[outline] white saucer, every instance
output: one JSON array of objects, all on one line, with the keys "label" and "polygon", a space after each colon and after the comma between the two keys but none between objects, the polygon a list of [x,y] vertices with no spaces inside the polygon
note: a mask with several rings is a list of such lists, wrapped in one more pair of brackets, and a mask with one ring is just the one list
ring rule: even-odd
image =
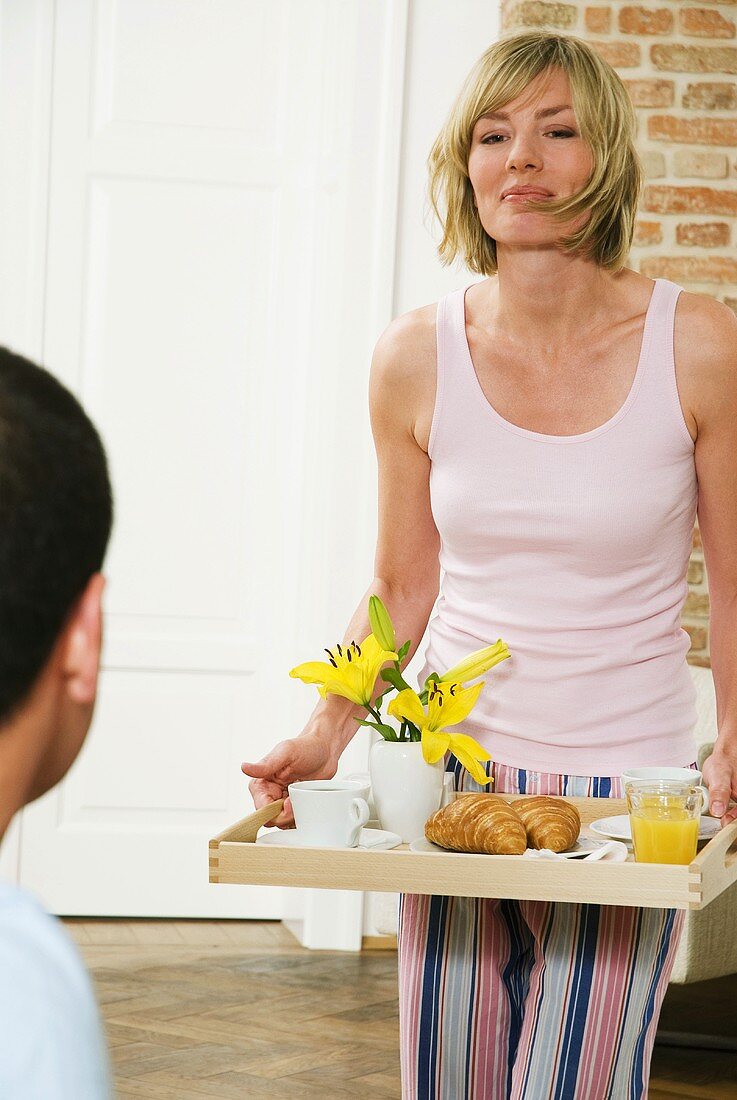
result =
[{"label": "white saucer", "polygon": [[[587,855],[605,845],[601,842],[581,835],[573,847],[566,852],[558,853],[561,857],[572,858]],[[427,853],[483,855],[487,853],[465,853],[443,848],[422,837],[411,842],[409,846],[411,851]]]},{"label": "white saucer", "polygon": [[[316,845],[303,839],[297,829],[274,829],[257,837],[255,843],[291,847],[324,847],[333,850],[347,850],[344,846],[336,845]],[[358,848],[366,850],[381,850],[394,848],[403,842],[398,834],[373,828],[363,828],[359,835]]]},{"label": "white saucer", "polygon": [[[600,835],[626,841],[631,843],[632,837],[629,815],[619,815],[596,820],[589,825],[590,829]],[[699,840],[710,839],[720,831],[720,820],[704,814],[700,819]]]}]

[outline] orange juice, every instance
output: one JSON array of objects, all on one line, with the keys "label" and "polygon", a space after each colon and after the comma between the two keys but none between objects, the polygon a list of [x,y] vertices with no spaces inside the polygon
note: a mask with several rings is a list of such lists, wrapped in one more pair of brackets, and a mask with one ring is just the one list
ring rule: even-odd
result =
[{"label": "orange juice", "polygon": [[696,855],[700,819],[691,815],[683,805],[673,804],[663,805],[664,799],[652,799],[653,804],[647,805],[647,800],[630,814],[636,862],[679,864],[689,864]]}]

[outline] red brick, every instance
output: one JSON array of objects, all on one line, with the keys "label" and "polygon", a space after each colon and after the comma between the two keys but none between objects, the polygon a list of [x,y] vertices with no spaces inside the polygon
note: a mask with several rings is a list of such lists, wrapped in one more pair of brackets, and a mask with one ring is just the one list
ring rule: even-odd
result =
[{"label": "red brick", "polygon": [[702,549],[702,542],[700,532],[700,528],[696,524],[693,529],[692,536],[692,550],[698,550]]},{"label": "red brick", "polygon": [[725,82],[705,82],[696,84],[689,84],[683,96],[682,104],[684,108],[702,110],[711,110],[720,109],[729,110],[737,108],[737,84]]},{"label": "red brick", "polygon": [[669,115],[653,115],[648,120],[648,135],[653,140],[673,141],[686,144],[737,145],[737,120],[708,118],[680,118]]},{"label": "red brick", "polygon": [[705,247],[723,247],[729,245],[730,237],[730,226],[722,221],[715,223],[687,223],[679,224],[676,228],[676,240],[678,244]]},{"label": "red brick", "polygon": [[628,80],[624,81],[634,105],[638,107],[668,107],[674,104],[674,92],[675,86],[673,81],[653,79],[643,79],[641,80]]},{"label": "red brick", "polygon": [[718,12],[702,8],[683,8],[679,14],[681,31],[687,35],[715,38],[730,38],[735,37],[736,29],[733,21],[724,17]]},{"label": "red brick", "polygon": [[667,9],[657,9],[634,6],[625,6],[620,9],[618,22],[620,34],[657,35],[669,34],[673,28],[673,13]]},{"label": "red brick", "polygon": [[689,592],[684,605],[683,613],[695,618],[702,617],[707,617],[709,613],[709,598],[708,594]]},{"label": "red brick", "polygon": [[633,243],[635,247],[642,247],[660,244],[663,238],[662,233],[662,227],[660,222],[644,221],[637,221],[634,234]]},{"label": "red brick", "polygon": [[608,63],[615,68],[624,68],[640,66],[641,61],[641,51],[639,45],[629,42],[602,42],[594,40],[587,40],[589,45]]},{"label": "red brick", "polygon": [[651,59],[655,68],[662,71],[683,72],[711,72],[737,74],[737,48],[724,46],[714,47],[658,44],[651,47]]},{"label": "red brick", "polygon": [[586,30],[591,33],[597,33],[608,34],[611,29],[611,8],[595,7],[585,7],[584,17]]},{"label": "red brick", "polygon": [[[708,642],[708,632],[706,628],[693,626],[689,624],[683,623],[682,627],[688,634],[691,640],[691,650],[702,650],[706,649]],[[694,663],[692,658],[689,656],[690,663]]]},{"label": "red brick", "polygon": [[570,29],[575,27],[578,19],[578,9],[575,5],[559,3],[549,3],[542,0],[523,0],[504,9],[503,14],[503,25],[505,29],[520,27],[545,27],[563,29]]},{"label": "red brick", "polygon": [[737,283],[737,260],[721,257],[677,257],[660,256],[643,258],[640,267],[641,273],[651,278],[664,278],[679,283],[706,283],[710,284]]},{"label": "red brick", "polygon": [[726,178],[728,174],[728,159],[726,154],[708,151],[688,150],[677,150],[673,156],[673,173],[676,177],[719,178]]},{"label": "red brick", "polygon": [[693,559],[689,561],[687,577],[687,582],[690,584],[699,584],[703,583],[704,577],[704,567],[702,562]]},{"label": "red brick", "polygon": [[714,214],[724,216],[737,216],[737,190],[728,191],[705,187],[679,187],[656,184],[645,186],[642,205],[643,210],[654,213]]}]

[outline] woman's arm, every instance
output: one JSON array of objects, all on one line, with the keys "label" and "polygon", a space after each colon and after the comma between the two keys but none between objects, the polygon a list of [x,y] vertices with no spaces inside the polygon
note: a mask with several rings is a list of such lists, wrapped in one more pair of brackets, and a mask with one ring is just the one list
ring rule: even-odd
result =
[{"label": "woman's arm", "polygon": [[698,432],[695,447],[695,457],[699,488],[698,514],[710,595],[710,650],[717,702],[717,738],[713,753],[704,764],[704,778],[709,788],[712,814],[721,817],[723,826],[737,817],[737,805],[727,810],[730,798],[737,800],[737,319],[728,308],[708,298],[689,296],[697,304],[690,307],[686,355],[696,366],[692,375],[699,383],[694,388],[693,406]]},{"label": "woman's arm", "polygon": [[[373,578],[348,625],[343,642],[360,641],[371,631],[367,610],[369,595],[376,594],[382,599],[393,621],[399,645],[409,637],[413,641],[404,663],[409,663],[424,634],[439,588],[439,537],[431,511],[429,487],[430,460],[414,438],[415,414],[431,387],[434,395],[435,375],[433,364],[426,360],[421,319],[415,313],[394,320],[378,340],[372,360],[369,387],[369,407],[378,468],[378,529]],[[337,696],[329,696],[315,707],[308,726],[329,729],[341,753],[359,727],[355,719],[367,717],[366,711]],[[386,685],[381,683],[375,692],[379,695]]]},{"label": "woman's arm", "polygon": [[[431,512],[429,488],[430,460],[415,439],[414,429],[418,408],[435,394],[434,359],[428,360],[427,324],[416,314],[409,314],[392,322],[378,341],[372,361],[369,390],[371,422],[378,463],[378,534],[373,578],[348,625],[343,642],[362,641],[371,631],[367,609],[370,594],[379,595],[390,613],[399,643],[411,637],[412,645],[403,664],[409,663],[425,631],[439,587],[439,537]],[[332,695],[319,700],[301,734],[278,744],[260,763],[243,763],[242,770],[253,777],[249,787],[257,808],[284,796],[289,783],[299,779],[331,777],[335,774],[341,754],[360,726],[356,719],[365,718],[368,712],[342,697]],[[274,824],[285,827],[293,822],[289,800]],[[378,695],[386,685],[381,683],[374,693]]]}]

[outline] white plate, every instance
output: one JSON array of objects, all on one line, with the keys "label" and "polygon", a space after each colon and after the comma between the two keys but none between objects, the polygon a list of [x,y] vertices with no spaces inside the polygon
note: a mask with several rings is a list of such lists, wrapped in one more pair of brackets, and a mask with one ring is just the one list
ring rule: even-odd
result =
[{"label": "white plate", "polygon": [[409,849],[413,852],[450,855],[451,854],[482,855],[485,853],[468,853],[456,852],[451,849],[446,849],[429,841],[424,837],[413,840],[409,845]]},{"label": "white plate", "polygon": [[[587,855],[604,846],[604,843],[581,835],[573,847],[567,851],[558,854],[567,858],[573,858]],[[427,853],[483,855],[487,853],[464,853],[444,848],[431,842],[423,837],[412,841],[409,846],[410,851]]]},{"label": "white plate", "polygon": [[[389,849],[401,845],[401,837],[397,834],[377,829],[363,828],[359,835],[358,848],[377,850]],[[256,844],[267,844],[275,846],[298,847],[318,847],[312,843],[305,841],[300,835],[297,829],[275,829],[256,837]],[[323,847],[340,850],[347,850],[342,846],[325,846]]]},{"label": "white plate", "polygon": [[[591,830],[603,836],[626,841],[631,843],[632,837],[629,815],[619,815],[596,820],[590,824]],[[720,831],[720,820],[707,815],[700,817],[699,840],[710,839]]]}]

